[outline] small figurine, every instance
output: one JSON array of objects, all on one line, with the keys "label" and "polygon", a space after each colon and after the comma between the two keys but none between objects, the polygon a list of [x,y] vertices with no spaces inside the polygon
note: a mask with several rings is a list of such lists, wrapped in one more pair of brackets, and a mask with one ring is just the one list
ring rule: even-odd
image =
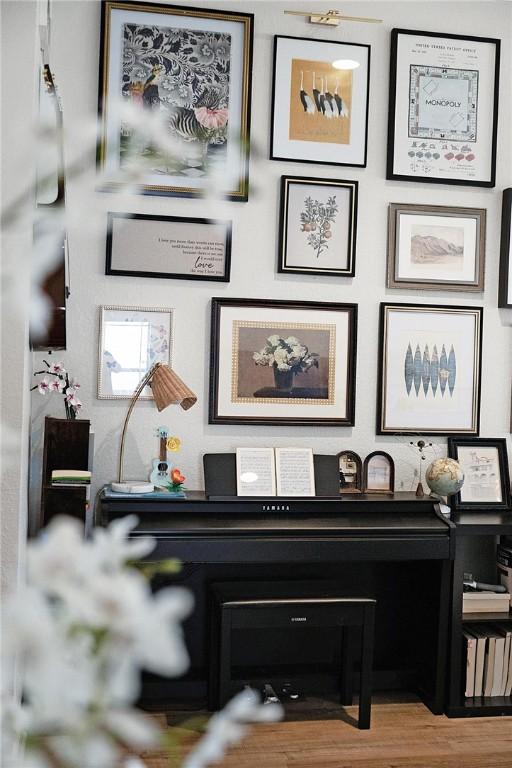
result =
[{"label": "small figurine", "polygon": [[170,478],[171,482],[166,485],[169,491],[174,493],[183,491],[182,485],[185,481],[186,477],[182,476],[180,470],[177,468],[173,468],[170,472]]}]

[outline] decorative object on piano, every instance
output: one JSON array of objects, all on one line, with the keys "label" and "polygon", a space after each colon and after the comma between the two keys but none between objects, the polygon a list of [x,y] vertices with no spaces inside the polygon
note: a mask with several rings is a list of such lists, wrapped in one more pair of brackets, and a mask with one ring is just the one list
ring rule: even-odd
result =
[{"label": "decorative object on piano", "polygon": [[390,203],[389,207],[387,271],[387,286],[392,288],[440,290],[484,291],[486,209]]},{"label": "decorative object on piano", "polygon": [[418,439],[417,443],[412,441],[410,443],[414,450],[417,450],[419,459],[418,478],[418,482],[416,490],[416,497],[422,497],[425,495],[422,482],[423,474],[423,464],[426,460],[425,449],[434,447],[432,442],[427,443],[422,439]]},{"label": "decorative object on piano", "polygon": [[121,438],[117,482],[111,483],[111,490],[120,493],[141,493],[154,491],[153,483],[129,482],[124,482],[123,477],[124,447],[128,423],[133,409],[145,386],[150,385],[152,389],[154,402],[159,412],[172,404],[179,404],[186,411],[196,403],[197,397],[170,367],[160,362],[156,362],[145,375],[139,383],[132,397],[124,423]]},{"label": "decorative object on piano", "polygon": [[363,472],[361,459],[357,453],[349,450],[345,450],[338,453],[339,466],[340,494],[346,494],[361,493],[363,489]]},{"label": "decorative object on piano", "polygon": [[229,283],[231,250],[231,222],[198,218],[125,213],[108,213],[105,274],[144,277],[218,281]]},{"label": "decorative object on piano", "polygon": [[387,453],[383,451],[374,451],[367,456],[363,463],[363,489],[365,493],[377,493],[390,494],[394,493],[395,485],[395,466],[392,457]]},{"label": "decorative object on piano", "polygon": [[[168,308],[101,306],[100,311],[98,374],[98,399],[130,399],[138,385],[155,363],[160,362],[170,366],[172,361],[172,336],[173,310]],[[147,400],[153,398],[152,389],[147,385],[142,391],[141,399]]]},{"label": "decorative object on piano", "polygon": [[382,303],[380,317],[380,349],[377,422],[377,434],[433,434],[442,435],[459,434],[476,435],[479,431],[482,333],[483,308],[470,306],[443,306],[416,304],[394,304]]},{"label": "decorative object on piano", "polygon": [[274,51],[272,125],[270,158],[276,160],[290,160],[303,162],[366,167],[370,58],[370,46],[286,36],[274,36]]},{"label": "decorative object on piano", "polygon": [[37,384],[30,388],[32,392],[37,389],[40,394],[45,395],[48,393],[56,392],[63,396],[66,416],[67,419],[76,419],[82,405],[77,393],[80,388],[80,384],[74,377],[70,378],[69,372],[66,369],[63,362],[50,363],[43,359],[46,369],[34,372],[33,376],[43,376],[39,380]]},{"label": "decorative object on piano", "polygon": [[389,106],[387,179],[492,187],[495,185],[500,49],[500,40],[496,39],[398,29],[393,29],[391,35],[391,60]]},{"label": "decorative object on piano", "polygon": [[125,173],[136,163],[144,175],[140,187],[143,194],[197,196],[216,186],[233,200],[248,200],[248,178],[253,14],[151,3],[132,2],[120,5],[112,0],[102,2],[101,51],[102,69],[100,73],[99,96],[101,135],[98,159],[107,179],[107,188],[117,188]]},{"label": "decorative object on piano", "polygon": [[274,448],[238,447],[236,451],[236,468],[237,496],[276,496],[276,478]]},{"label": "decorative object on piano", "polygon": [[285,497],[310,497],[315,496],[315,479],[313,453],[312,448],[275,448],[277,495]]},{"label": "decorative object on piano", "polygon": [[156,486],[160,486],[167,485],[169,479],[170,465],[167,459],[167,441],[169,433],[169,428],[166,426],[159,426],[156,431],[156,435],[159,439],[159,457],[154,459],[152,463],[152,469],[150,473],[149,482]]},{"label": "decorative object on piano", "polygon": [[425,472],[425,480],[431,492],[430,495],[444,500],[460,491],[464,482],[464,473],[459,463],[452,458],[448,457],[443,457],[437,459],[430,463]]},{"label": "decorative object on piano", "polygon": [[512,213],[512,188],[503,190],[501,232],[500,257],[499,286],[498,306],[504,308],[512,308],[512,229],[511,225]]},{"label": "decorative object on piano", "polygon": [[212,302],[212,327],[209,423],[326,425],[331,426],[353,425],[354,419],[357,305],[336,303],[214,298]]},{"label": "decorative object on piano", "polygon": [[185,496],[182,486],[186,479],[181,473],[180,469],[176,467],[169,471],[170,482],[167,483],[166,487],[169,492],[173,494],[179,494],[183,499]]},{"label": "decorative object on piano", "polygon": [[283,273],[316,274],[338,276],[355,276],[355,266],[358,182],[293,176],[281,176],[281,197],[278,272]]},{"label": "decorative object on piano", "polygon": [[452,497],[452,507],[456,510],[486,510],[509,509],[511,504],[511,498],[507,446],[505,438],[477,438],[451,437],[448,441],[448,450],[449,456],[457,460],[461,467],[465,477],[465,481],[460,491]]}]

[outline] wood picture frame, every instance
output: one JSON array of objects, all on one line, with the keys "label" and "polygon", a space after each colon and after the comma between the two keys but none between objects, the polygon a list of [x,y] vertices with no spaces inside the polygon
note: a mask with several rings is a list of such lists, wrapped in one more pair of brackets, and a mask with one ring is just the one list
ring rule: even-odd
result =
[{"label": "wood picture frame", "polygon": [[448,441],[448,455],[458,461],[465,475],[464,483],[460,491],[451,498],[451,505],[456,510],[475,510],[510,509],[511,499],[507,446],[505,438],[478,438],[450,437]]},{"label": "wood picture frame", "polygon": [[387,179],[395,180],[491,187],[495,187],[499,85],[500,39],[403,29],[392,29],[391,44],[388,134]]},{"label": "wood picture frame", "polygon": [[365,459],[363,463],[363,493],[393,494],[395,489],[395,466],[393,458],[386,452],[377,450],[369,454]]},{"label": "wood picture frame", "polygon": [[240,424],[349,426],[354,424],[357,323],[357,305],[320,302],[304,302],[257,299],[213,298],[212,302],[209,424]]},{"label": "wood picture frame", "polygon": [[340,485],[339,494],[359,494],[363,492],[363,472],[362,461],[360,457],[356,452],[349,450],[343,450],[337,454],[339,465]]},{"label": "wood picture frame", "polygon": [[501,234],[500,247],[499,289],[498,296],[498,307],[512,309],[512,229],[511,225],[512,215],[512,188],[508,188],[503,191],[502,204]]}]

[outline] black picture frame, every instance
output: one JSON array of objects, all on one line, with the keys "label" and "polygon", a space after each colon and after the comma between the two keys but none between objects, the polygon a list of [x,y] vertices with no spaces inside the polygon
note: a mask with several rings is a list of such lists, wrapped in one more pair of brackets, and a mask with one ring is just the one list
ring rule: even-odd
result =
[{"label": "black picture frame", "polygon": [[[445,33],[395,28],[391,32],[391,44],[389,94],[387,166],[386,179],[393,180],[456,185],[494,187],[496,175],[496,158],[498,119],[500,53],[501,43],[500,39]],[[442,176],[432,173],[428,175],[399,173],[395,171],[395,132],[396,122],[398,65],[397,64],[399,35],[431,38],[435,40],[442,38],[454,41],[454,46],[459,41],[463,41],[468,45],[481,43],[493,45],[495,49],[495,62],[493,78],[494,83],[492,103],[492,126],[489,137],[491,146],[489,175],[489,179],[482,179]],[[428,152],[432,143],[436,148],[439,141],[439,147],[444,146],[439,138],[428,138]],[[428,65],[427,60],[423,60],[422,65]],[[463,146],[464,140],[459,142]],[[441,156],[441,150],[437,153]]]},{"label": "black picture frame", "polygon": [[[500,476],[501,502],[480,500],[470,501],[462,501],[462,492],[469,479],[466,475],[464,484],[460,492],[451,497],[450,502],[453,509],[462,511],[477,510],[488,510],[511,509],[511,495],[507,448],[506,438],[471,438],[454,436],[448,438],[448,456],[460,462],[459,448],[493,448],[497,449]],[[477,481],[481,493],[483,480],[481,475]]]},{"label": "black picture frame", "polygon": [[[364,493],[386,494],[390,495],[394,493],[395,485],[395,466],[393,458],[387,452],[376,450],[365,457],[363,464],[363,489]],[[390,478],[389,487],[386,489],[370,488],[368,480],[368,472],[370,461],[377,456],[384,457],[388,463],[390,468]]]},{"label": "black picture frame", "polygon": [[511,225],[512,215],[512,188],[508,188],[503,191],[502,202],[502,212],[501,229],[500,254],[498,305],[501,308],[512,308],[512,261],[511,257],[512,247],[512,229]]},{"label": "black picture frame", "polygon": [[[139,214],[120,212],[108,212],[107,217],[106,251],[105,274],[116,276],[131,276],[147,278],[155,278],[228,282],[230,278],[232,231],[232,222],[227,220],[222,221],[195,217],[167,216],[148,214]],[[118,219],[126,221],[132,220],[146,222],[152,221],[156,224],[160,222],[168,225],[172,223],[183,224],[194,227],[213,225],[225,228],[224,251],[224,260],[222,274],[208,274],[208,266],[203,259],[200,267],[202,271],[197,273],[187,272],[160,271],[137,269],[120,269],[113,266],[114,255],[114,222]],[[193,269],[198,269],[197,260]],[[207,262],[214,266],[214,262]]]},{"label": "black picture frame", "polygon": [[[355,419],[357,339],[357,304],[216,297],[212,299],[209,397],[209,424],[241,424],[327,426],[353,426]],[[283,329],[283,334],[296,333],[300,344],[306,344],[305,337],[311,333],[324,347],[323,359],[313,348],[307,348],[307,358],[319,357],[319,364],[310,365],[303,374],[303,383],[296,386],[292,382],[279,383],[274,372],[274,387],[271,387],[274,362],[255,363],[259,350],[279,329]],[[316,385],[304,378],[315,366],[318,375]],[[264,374],[265,382],[257,378],[259,366],[272,369]],[[250,340],[249,348],[245,349],[246,337],[254,332],[259,341]]]}]

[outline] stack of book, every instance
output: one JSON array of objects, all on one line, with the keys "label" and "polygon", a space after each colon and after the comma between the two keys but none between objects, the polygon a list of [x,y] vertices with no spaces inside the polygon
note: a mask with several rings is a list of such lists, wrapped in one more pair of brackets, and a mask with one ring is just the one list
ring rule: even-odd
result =
[{"label": "stack of book", "polygon": [[65,486],[71,486],[90,485],[91,481],[91,472],[87,470],[67,469],[57,469],[52,471],[51,476],[51,481],[52,485]]},{"label": "stack of book", "polygon": [[510,696],[512,689],[512,623],[499,622],[490,624],[463,624],[463,634],[466,663],[466,674],[465,697],[487,697]]}]

